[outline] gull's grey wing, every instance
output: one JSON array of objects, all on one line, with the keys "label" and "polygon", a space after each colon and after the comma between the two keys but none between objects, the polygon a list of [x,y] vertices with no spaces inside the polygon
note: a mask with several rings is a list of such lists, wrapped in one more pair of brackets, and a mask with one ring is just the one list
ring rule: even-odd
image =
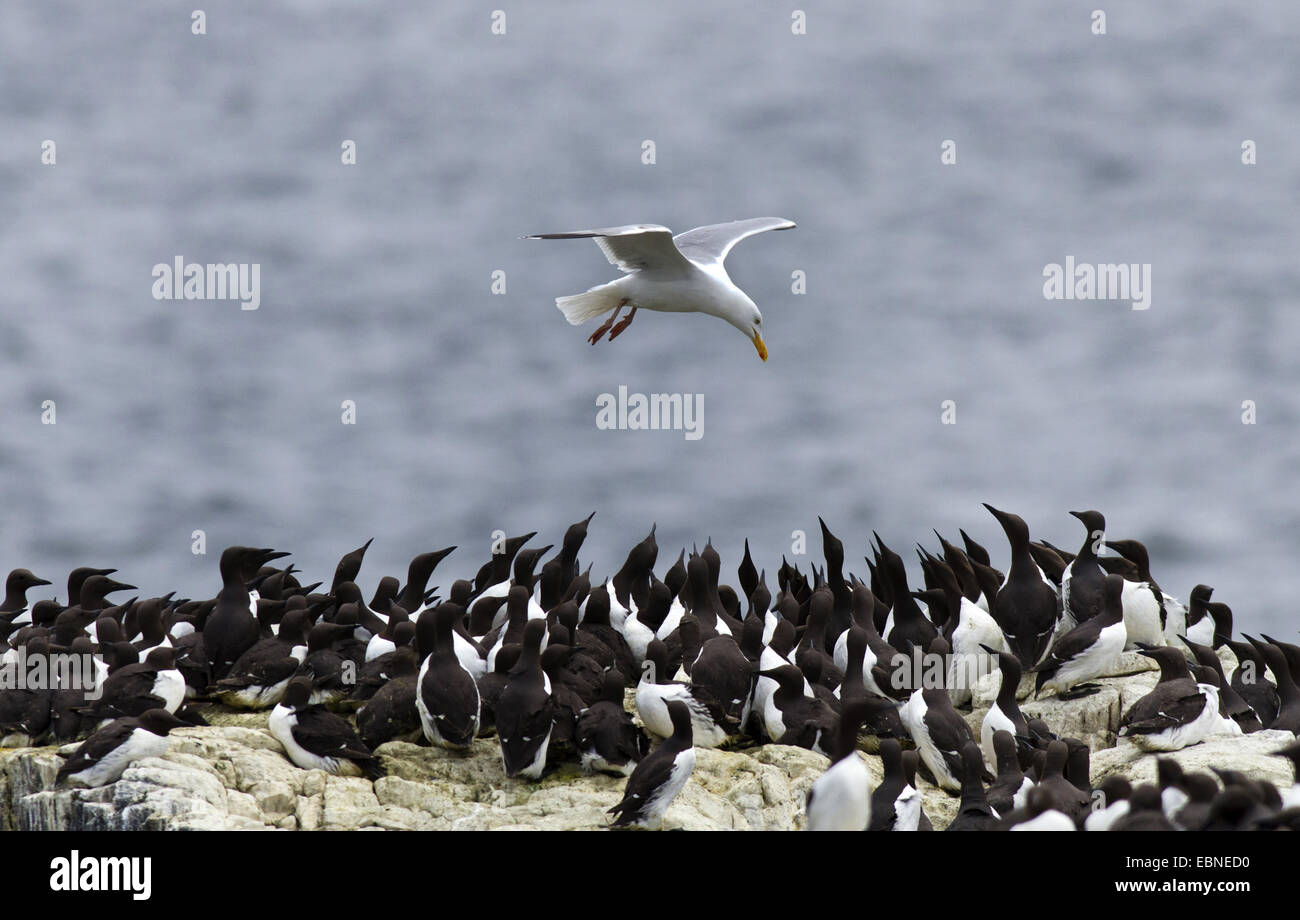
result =
[{"label": "gull's grey wing", "polygon": [[796,226],[794,222],[783,218],[761,217],[699,227],[677,235],[673,240],[679,250],[690,260],[703,263],[712,262],[722,263],[736,243],[746,238],[766,231],[790,229]]},{"label": "gull's grey wing", "polygon": [[637,224],[617,227],[532,235],[525,238],[534,239],[561,239],[594,238],[609,262],[626,273],[651,268],[661,271],[685,270],[691,267],[689,262],[677,248],[670,230],[662,225]]}]

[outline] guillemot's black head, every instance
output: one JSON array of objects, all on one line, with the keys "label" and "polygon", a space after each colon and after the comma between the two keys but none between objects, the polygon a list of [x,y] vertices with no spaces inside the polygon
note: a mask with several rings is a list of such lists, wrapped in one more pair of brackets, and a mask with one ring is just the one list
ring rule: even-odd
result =
[{"label": "guillemot's black head", "polygon": [[679,738],[690,744],[692,737],[692,724],[690,710],[686,704],[679,700],[673,700],[668,702],[666,707],[673,726],[675,738]]},{"label": "guillemot's black head", "polygon": [[507,598],[507,609],[508,621],[513,624],[524,623],[528,616],[528,610],[531,593],[527,587],[517,584],[510,588]]},{"label": "guillemot's black head", "polygon": [[399,649],[412,646],[416,631],[416,625],[407,619],[397,625],[393,631],[392,640],[395,646]]},{"label": "guillemot's black head", "polygon": [[399,580],[392,576],[384,576],[380,580],[369,604],[370,609],[382,612],[386,611],[387,607],[398,597],[401,587]]},{"label": "guillemot's black head", "polygon": [[823,554],[832,570],[838,570],[842,565],[844,558],[844,548],[842,542],[832,534],[823,519],[819,516],[818,520],[821,528],[823,539]]},{"label": "guillemot's black head", "polygon": [[606,590],[592,591],[587,598],[584,622],[591,626],[609,626],[610,600],[609,594]]},{"label": "guillemot's black head", "polygon": [[544,547],[521,550],[515,557],[513,569],[513,579],[516,585],[524,585],[531,590],[535,583],[534,573],[537,563],[543,555],[551,549],[552,545],[548,544]]},{"label": "guillemot's black head", "polygon": [[985,502],[984,507],[999,521],[1012,548],[1027,547],[1030,535],[1028,525],[1020,516],[997,509]]},{"label": "guillemot's black head", "polygon": [[1149,554],[1144,544],[1134,539],[1121,539],[1123,540],[1105,541],[1106,546],[1136,565],[1140,573],[1146,573],[1149,568]]},{"label": "guillemot's black head", "polygon": [[1076,517],[1085,527],[1087,532],[1085,536],[1084,545],[1086,551],[1091,552],[1091,547],[1098,533],[1102,534],[1104,540],[1105,520],[1104,516],[1101,512],[1094,510],[1070,511],[1070,515]]},{"label": "guillemot's black head", "polygon": [[1189,676],[1186,658],[1179,650],[1165,646],[1151,646],[1139,643],[1138,654],[1157,662],[1161,671],[1161,681],[1170,680]]},{"label": "guillemot's black head", "polygon": [[657,630],[667,616],[672,604],[672,596],[666,585],[650,573],[650,582],[648,591],[646,595],[644,609],[638,610],[637,619],[642,623]]},{"label": "guillemot's black head", "polygon": [[678,597],[687,580],[687,571],[685,559],[685,552],[684,547],[680,552],[678,558],[665,574],[664,581],[669,590],[672,597]]},{"label": "guillemot's black head", "polygon": [[138,717],[139,726],[156,735],[166,737],[173,728],[185,727],[185,723],[167,710],[159,708],[154,708],[146,711]]},{"label": "guillemot's black head", "polygon": [[997,769],[999,777],[1011,775],[1021,772],[1019,764],[1017,746],[1015,738],[1010,732],[1003,730],[996,730],[993,735],[992,739]]},{"label": "guillemot's black head", "polygon": [[96,610],[102,607],[107,595],[123,590],[135,590],[136,586],[120,582],[104,575],[91,575],[82,583],[79,598],[79,603],[82,608],[88,610]]},{"label": "guillemot's black head", "polygon": [[363,561],[366,552],[373,541],[371,537],[362,546],[343,555],[338,562],[331,584],[331,590],[343,581],[355,581]]},{"label": "guillemot's black head", "polygon": [[767,677],[775,681],[782,692],[787,693],[795,692],[803,694],[804,675],[797,666],[787,664],[771,669],[758,672],[760,676]]},{"label": "guillemot's black head", "polygon": [[40,578],[27,569],[23,568],[16,568],[10,572],[6,580],[6,591],[19,592],[34,587],[53,584],[50,581]]},{"label": "guillemot's black head", "polygon": [[561,552],[566,559],[576,562],[577,554],[586,538],[588,527],[596,512],[594,510],[588,517],[569,526],[562,539],[562,547]]},{"label": "guillemot's black head", "polygon": [[145,660],[147,665],[158,670],[170,670],[175,668],[175,649],[169,646],[160,646],[150,651]]},{"label": "guillemot's black head", "polygon": [[453,545],[439,550],[415,556],[408,565],[408,585],[412,584],[422,587],[426,584],[433,571],[442,560],[457,548]]},{"label": "guillemot's black head", "polygon": [[312,691],[312,680],[306,676],[299,676],[293,678],[289,683],[285,691],[282,701],[282,705],[290,709],[298,709],[308,705]]}]

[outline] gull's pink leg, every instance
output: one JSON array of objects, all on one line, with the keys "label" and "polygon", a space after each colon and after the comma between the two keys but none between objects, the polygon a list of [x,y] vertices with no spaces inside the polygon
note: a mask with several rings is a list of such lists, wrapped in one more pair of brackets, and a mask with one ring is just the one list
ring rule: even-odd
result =
[{"label": "gull's pink leg", "polygon": [[630,325],[637,311],[635,304],[625,318],[612,328],[609,333],[609,340],[612,341]]},{"label": "gull's pink leg", "polygon": [[613,325],[623,307],[628,303],[627,299],[622,299],[607,321],[597,328],[589,338],[589,342],[593,345],[597,343]]}]

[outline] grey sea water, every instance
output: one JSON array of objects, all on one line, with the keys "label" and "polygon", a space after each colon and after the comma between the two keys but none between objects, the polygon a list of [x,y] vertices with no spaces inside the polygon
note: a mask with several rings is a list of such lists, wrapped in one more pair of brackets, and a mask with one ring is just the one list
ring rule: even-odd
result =
[{"label": "grey sea water", "polygon": [[[873,528],[900,551],[964,527],[1005,563],[1005,543],[983,500],[1022,513],[1035,535],[1073,549],[1083,535],[1068,509],[1103,509],[1112,535],[1145,539],[1163,588],[1184,597],[1200,581],[1233,606],[1240,627],[1295,633],[1298,348],[1300,8],[1291,1],[1113,3],[1104,37],[1090,32],[1092,2],[808,3],[807,35],[792,35],[790,3],[512,4],[505,35],[491,34],[492,3],[206,3],[207,35],[191,35],[189,12],[166,3],[78,4],[49,0],[4,6],[0,43],[0,570],[23,565],[59,583],[74,565],[111,565],[146,591],[212,596],[219,548],[235,541],[287,549],[312,578],[328,578],[337,556],[373,536],[363,588],[425,549],[460,544],[434,582],[473,574],[497,528],[557,542],[567,524],[597,510],[584,556],[603,575],[657,521],[662,569],[681,547],[713,537],[731,577],[745,536],[770,577],[799,529],[816,557],[820,513],[859,562]],[[686,227],[760,214],[792,218],[800,228],[742,242],[727,267],[762,309],[771,359],[762,365],[743,336],[712,317],[643,314],[617,342],[591,347],[552,302],[614,276],[592,243],[520,241],[528,233],[637,222]],[[152,266],[186,260],[261,265],[261,306],[152,298]],[[1152,264],[1152,304],[1043,299],[1043,266],[1075,260]],[[704,433],[598,430],[595,398],[623,385],[633,392],[704,393]],[[57,142],[57,166],[40,165],[43,140]],[[340,164],[343,140],[357,142],[356,166]],[[942,401],[956,402],[956,425],[941,425]],[[191,554],[191,533],[202,529],[209,554]],[[1257,165],[1241,164],[1243,140],[1257,144]],[[343,401],[356,401],[356,425],[341,424]],[[1255,402],[1258,424],[1242,425],[1243,400]],[[40,424],[43,401],[55,402],[57,424]],[[957,143],[956,165],[939,163],[947,139]],[[793,271],[806,273],[806,294],[791,293]],[[505,271],[506,294],[490,292],[495,270]]]}]

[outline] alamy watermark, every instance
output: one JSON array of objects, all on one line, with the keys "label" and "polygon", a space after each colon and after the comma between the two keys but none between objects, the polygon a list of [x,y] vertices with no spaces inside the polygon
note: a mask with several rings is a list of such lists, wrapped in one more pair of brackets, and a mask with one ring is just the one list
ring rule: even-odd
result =
[{"label": "alamy watermark", "polygon": [[0,659],[0,691],[11,690],[74,690],[85,691],[86,700],[98,700],[102,693],[102,687],[99,683],[96,662],[93,654],[44,654],[28,655],[26,647],[20,647],[12,654]]},{"label": "alamy watermark", "polygon": [[260,263],[186,263],[183,256],[176,255],[172,264],[158,263],[153,266],[152,276],[155,280],[151,288],[153,297],[158,300],[238,300],[243,311],[257,310],[260,305]]},{"label": "alamy watermark", "polygon": [[686,440],[699,440],[703,435],[703,394],[659,393],[645,394],[637,392],[629,393],[626,385],[619,385],[617,394],[601,393],[595,399],[597,410],[595,419],[597,428],[603,430],[682,430]]},{"label": "alamy watermark", "polygon": [[1050,300],[1129,300],[1134,310],[1147,310],[1151,303],[1151,263],[1076,263],[1073,255],[1067,256],[1064,264],[1050,263],[1043,267],[1043,297]]}]

